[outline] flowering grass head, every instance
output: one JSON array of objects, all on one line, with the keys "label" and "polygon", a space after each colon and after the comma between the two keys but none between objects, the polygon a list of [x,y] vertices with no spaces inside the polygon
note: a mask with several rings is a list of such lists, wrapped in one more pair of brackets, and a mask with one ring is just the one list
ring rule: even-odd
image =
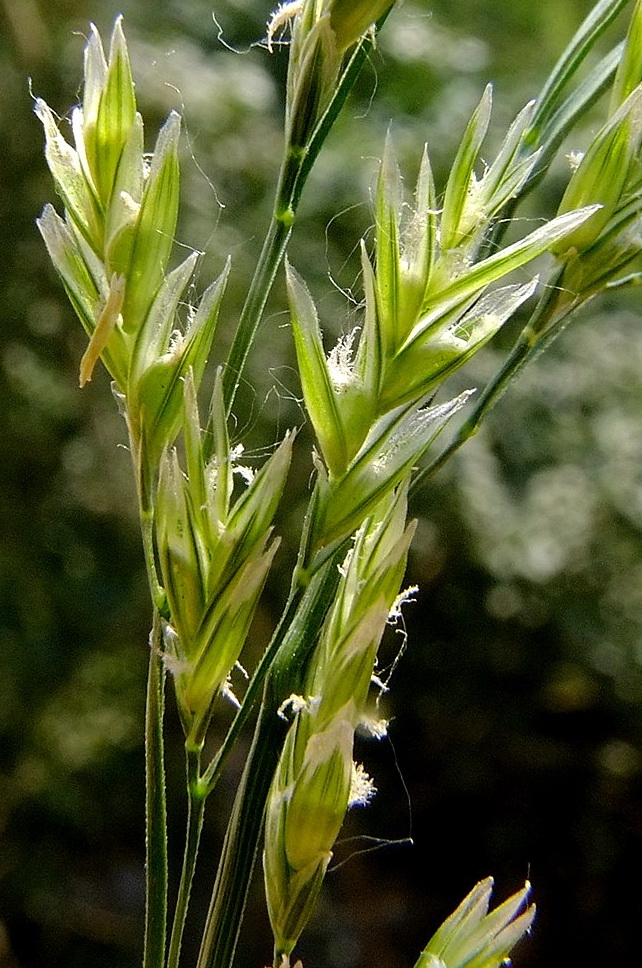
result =
[{"label": "flowering grass head", "polygon": [[335,347],[326,353],[317,311],[306,285],[291,265],[285,266],[294,339],[305,404],[316,434],[322,460],[317,461],[321,498],[315,526],[316,548],[347,537],[386,493],[397,486],[468,399],[468,392],[435,406],[426,406],[452,373],[465,364],[534,293],[539,280],[497,285],[508,276],[559,244],[597,215],[598,204],[565,212],[511,244],[486,256],[481,244],[505,205],[524,185],[538,157],[535,151],[522,158],[518,152],[533,109],[529,104],[511,126],[494,162],[478,181],[474,170],[490,117],[490,92],[488,88],[466,131],[446,188],[443,208],[439,212],[428,155],[424,151],[411,216],[407,218],[401,178],[390,139],[386,142],[377,185],[375,246],[372,259],[362,243],[361,259],[365,300],[362,327],[340,338]]},{"label": "flowering grass head", "polygon": [[489,906],[493,888],[493,878],[487,878],[477,884],[456,910],[440,927],[424,950],[414,968],[499,968],[507,963],[509,954],[522,937],[530,931],[535,915],[535,905],[527,905],[530,889],[529,884],[489,913]]},{"label": "flowering grass head", "polygon": [[306,150],[339,84],[346,54],[367,34],[377,21],[394,6],[394,0],[298,0],[280,4],[268,23],[267,38],[270,49],[274,35],[289,25],[291,39],[288,72],[286,116],[288,144],[295,153]]},{"label": "flowering grass head", "polygon": [[[289,433],[256,475],[240,465],[241,454],[231,447],[224,418],[220,371],[215,385],[211,424],[205,434],[201,431],[194,381],[190,370],[184,380],[184,407],[182,417],[186,470],[181,469],[176,449],[166,451],[162,460],[156,503],[156,542],[169,613],[165,626],[165,662],[173,676],[181,717],[189,744],[197,747],[202,743],[214,700],[227,688],[228,678],[242,650],[257,603],[279,543],[271,538],[273,518],[281,498],[290,464],[293,436]],[[240,480],[241,494],[235,483]]]},{"label": "flowering grass head", "polygon": [[191,368],[197,386],[203,375],[229,270],[229,264],[182,323],[178,311],[199,259],[194,252],[172,271],[166,272],[174,243],[180,189],[179,158],[180,115],[173,111],[160,131],[151,157],[144,153],[142,119],[138,112],[121,18],[116,19],[107,58],[98,32],[93,25],[85,51],[85,78],[83,102],[71,112],[73,146],[66,141],[50,108],[39,98],[34,107],[45,129],[45,154],[64,208],[63,218],[48,204],[38,222],[50,255],[90,341],[80,365],[80,386],[89,382],[98,359],[103,359],[123,400],[133,444],[144,449],[150,467],[156,467],[164,447],[171,445],[179,432],[183,380]]},{"label": "flowering grass head", "polygon": [[287,702],[281,715],[294,714],[267,801],[264,867],[266,894],[275,943],[275,965],[288,958],[309,918],[350,803],[367,803],[374,789],[361,768],[353,762],[354,731],[364,718],[381,638],[397,598],[415,525],[406,526],[407,488],[405,484],[383,499],[359,531],[341,567],[339,588],[325,622],[305,678],[304,695]]}]

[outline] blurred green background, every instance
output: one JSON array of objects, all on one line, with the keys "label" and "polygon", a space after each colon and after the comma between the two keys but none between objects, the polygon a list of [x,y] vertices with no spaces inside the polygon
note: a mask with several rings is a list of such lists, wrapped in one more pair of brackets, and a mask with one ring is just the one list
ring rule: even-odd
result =
[{"label": "blurred green background", "polygon": [[[418,600],[405,611],[410,642],[384,703],[391,739],[358,749],[380,788],[373,806],[350,817],[345,838],[369,834],[391,843],[367,854],[371,841],[347,838],[300,953],[307,968],[409,968],[438,923],[478,879],[492,872],[503,895],[531,877],[539,912],[534,935],[516,955],[522,968],[638,963],[642,845],[642,317],[638,294],[603,297],[510,389],[485,429],[414,502],[420,521],[408,581],[420,584]],[[203,0],[3,0],[0,4],[0,326],[0,967],[8,968],[130,968],[140,963],[143,895],[142,717],[149,611],[122,425],[103,372],[81,393],[76,385],[85,340],[47,260],[33,221],[53,195],[31,92],[65,116],[79,99],[83,41],[90,20],[107,36],[115,15],[122,11],[151,148],[155,129],[172,107],[185,114],[181,245],[203,249],[202,282],[207,284],[230,251],[234,268],[216,352],[223,352],[258,251],[280,149],[281,82],[286,59],[250,46],[262,36],[270,8],[263,0],[220,0],[215,11]],[[590,4],[589,0],[408,0],[390,21],[306,193],[289,255],[313,288],[328,332],[340,330],[352,309],[344,294],[358,288],[357,241],[372,225],[372,190],[383,139],[390,122],[404,172],[413,179],[426,140],[441,183],[464,124],[488,79],[495,83],[495,136],[533,94]],[[277,285],[239,404],[238,431],[252,451],[301,419],[282,289]],[[185,965],[190,963],[224,824],[224,810],[211,804]],[[237,964],[262,967],[270,959],[270,936],[258,881]],[[170,705],[168,744],[173,843],[182,836],[181,743]],[[283,598],[288,562],[286,547],[257,620],[256,641],[266,633]],[[484,382],[501,352],[501,338],[458,381],[468,386]],[[554,179],[531,207],[539,215],[552,211],[559,188]],[[279,526],[291,549],[298,522],[297,500]],[[308,484],[307,449],[297,464],[300,501]],[[391,662],[404,641],[393,634],[387,648]]]}]

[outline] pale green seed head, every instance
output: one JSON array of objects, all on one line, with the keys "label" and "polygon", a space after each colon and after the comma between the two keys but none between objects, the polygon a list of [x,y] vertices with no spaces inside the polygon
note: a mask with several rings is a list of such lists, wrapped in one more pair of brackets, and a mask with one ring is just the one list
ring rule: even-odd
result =
[{"label": "pale green seed head", "polygon": [[[168,628],[176,635],[172,655],[182,657],[181,663],[167,663],[173,673],[184,727],[190,743],[201,744],[207,727],[213,702],[225,687],[231,671],[238,659],[279,542],[271,539],[272,520],[281,497],[289,467],[293,437],[290,433],[232,504],[232,480],[234,456],[227,433],[221,390],[221,377],[218,373],[214,398],[222,414],[209,425],[214,428],[213,457],[209,437],[200,428],[194,372],[188,367],[185,377],[176,381],[183,400],[181,419],[186,471],[180,465],[175,448],[163,454],[155,506],[156,541],[162,582],[165,588],[169,610]],[[217,300],[207,299],[205,318]]]},{"label": "pale green seed head", "polygon": [[[175,233],[179,195],[178,143],[181,118],[173,111],[160,132],[150,164],[143,157],[143,120],[138,116],[127,48],[120,16],[114,25],[107,59],[99,33],[92,27],[85,53],[85,84],[83,104],[71,113],[75,148],[66,142],[49,107],[39,98],[34,108],[45,129],[46,157],[65,210],[65,238],[49,213],[40,221],[50,252],[91,341],[81,366],[81,384],[87,382],[100,355],[126,398],[129,423],[135,441],[146,440],[149,464],[156,466],[164,447],[170,446],[178,431],[181,402],[180,382],[191,365],[197,384],[202,374],[219,304],[197,314],[195,323],[176,339],[175,305],[192,272],[195,255],[165,278]],[[222,295],[221,280],[215,285],[217,301]],[[212,301],[208,292],[204,304]]]},{"label": "pale green seed head", "polygon": [[188,740],[198,746],[203,742],[214,702],[225,687],[232,669],[238,660],[249,631],[252,620],[270,568],[279,545],[277,538],[267,547],[261,541],[251,557],[246,560],[223,590],[207,600],[195,638],[196,657],[188,678],[182,684],[183,702],[193,715]]},{"label": "pale green seed head", "polygon": [[518,941],[529,931],[535,916],[535,906],[527,906],[530,889],[529,884],[492,911],[488,911],[493,885],[492,877],[478,883],[457,909],[437,931],[416,963],[415,968],[500,968]]},{"label": "pale green seed head", "polygon": [[374,24],[394,3],[389,0],[299,0],[280,4],[268,22],[267,41],[270,50],[274,38],[289,26],[292,38],[289,55],[286,112],[288,142],[295,151],[304,150],[309,143],[339,82],[345,54],[367,33]]},{"label": "pale green seed head", "polygon": [[408,491],[404,486],[377,507],[359,532],[353,548],[341,567],[341,579],[334,605],[325,620],[318,645],[312,657],[305,685],[306,696],[297,699],[295,718],[289,729],[269,794],[266,813],[264,864],[265,885],[276,950],[290,953],[306,923],[321,886],[322,879],[350,802],[368,803],[373,791],[372,784],[353,763],[354,730],[363,719],[378,646],[403,576],[412,527],[404,530]]},{"label": "pale green seed head", "polygon": [[[443,205],[439,208],[427,150],[423,156],[412,205],[405,202],[401,177],[394,153],[391,136],[387,137],[378,178],[376,214],[375,281],[377,323],[384,368],[408,342],[428,310],[434,310],[436,296],[474,266],[481,243],[493,220],[527,180],[538,158],[537,152],[522,154],[523,138],[533,113],[533,103],[527,105],[511,124],[494,161],[489,168],[479,157],[490,119],[492,92],[488,86],[465,131],[447,183]],[[422,370],[418,368],[412,382],[417,386]],[[391,405],[389,399],[380,411]]]},{"label": "pale green seed head", "polygon": [[191,482],[184,474],[174,451],[163,459],[156,503],[156,527],[159,562],[170,614],[169,626],[177,636],[177,646],[173,651],[184,659],[180,669],[168,664],[170,672],[175,672],[175,685],[189,739],[198,745],[203,739],[213,703],[224,687],[231,670],[238,659],[269,570],[278,548],[278,539],[268,544],[271,532],[269,526],[233,568],[228,567],[223,581],[212,581],[212,568],[220,578],[221,559],[229,563],[236,549],[232,537],[221,521],[221,534],[217,535],[210,530],[208,517],[192,491]]}]

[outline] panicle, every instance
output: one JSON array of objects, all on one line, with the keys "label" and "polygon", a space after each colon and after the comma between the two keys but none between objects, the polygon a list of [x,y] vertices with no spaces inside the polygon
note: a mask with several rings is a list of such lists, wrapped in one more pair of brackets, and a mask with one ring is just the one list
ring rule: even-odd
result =
[{"label": "panicle", "polygon": [[47,248],[90,341],[80,365],[80,386],[90,381],[98,358],[103,360],[122,396],[133,444],[143,446],[149,467],[156,467],[164,448],[171,446],[179,431],[183,380],[190,368],[197,386],[202,377],[214,332],[230,265],[203,296],[197,309],[182,324],[178,308],[192,279],[198,259],[196,252],[167,274],[177,223],[180,183],[178,154],[181,118],[173,111],[160,131],[150,160],[144,156],[143,122],[137,108],[127,47],[120,17],[115,21],[107,57],[99,33],[93,25],[85,50],[83,102],[71,114],[73,146],[66,141],[50,108],[39,98],[34,108],[45,129],[45,155],[65,211],[62,217],[49,204],[37,222]]},{"label": "panicle", "polygon": [[483,244],[505,205],[521,190],[537,162],[538,151],[521,152],[534,107],[529,103],[512,123],[493,163],[478,178],[475,169],[490,117],[491,91],[488,87],[468,126],[448,181],[441,211],[437,210],[435,189],[427,151],[422,158],[411,217],[407,219],[402,180],[389,136],[386,143],[377,183],[375,249],[372,261],[362,243],[361,256],[365,302],[362,327],[341,338],[335,347],[326,353],[316,308],[306,285],[291,265],[285,265],[291,319],[304,400],[315,432],[322,460],[318,461],[320,501],[313,533],[317,549],[350,535],[375,504],[400,482],[466,401],[468,392],[435,407],[425,406],[445,380],[472,357],[535,292],[538,276],[519,284],[497,285],[508,275],[544,253],[559,246],[593,220],[601,206],[594,204],[566,211],[523,238],[484,257]]},{"label": "panicle", "polygon": [[268,22],[267,41],[271,50],[273,38],[289,24],[291,39],[289,55],[286,110],[288,143],[294,152],[304,151],[309,144],[340,81],[346,54],[366,36],[375,23],[394,6],[395,0],[296,0],[283,3],[277,8]]},{"label": "panicle", "polygon": [[477,884],[456,910],[437,931],[417,961],[415,968],[499,968],[506,963],[510,952],[523,936],[529,932],[535,916],[535,905],[527,905],[531,887],[527,882],[524,888],[517,892],[496,908],[488,912],[493,886],[493,878],[487,878]]},{"label": "panicle", "polygon": [[[228,437],[224,420],[212,420],[213,452],[209,455],[199,420],[194,379],[190,369],[185,377],[182,419],[186,470],[181,469],[176,449],[166,450],[162,458],[156,505],[156,540],[160,568],[169,610],[164,639],[167,666],[173,676],[180,713],[188,744],[196,749],[202,744],[214,702],[224,688],[243,647],[258,600],[279,543],[272,538],[272,519],[281,498],[290,464],[293,436],[290,432],[240,495],[235,497],[233,481],[235,454]],[[213,411],[224,411],[219,370],[214,391]]]},{"label": "panicle", "polygon": [[360,529],[342,567],[339,587],[332,607],[324,623],[305,680],[305,695],[287,705],[294,714],[268,797],[265,828],[264,875],[269,914],[274,934],[276,959],[290,955],[312,911],[349,803],[367,803],[374,791],[373,785],[353,762],[354,731],[364,717],[379,644],[403,577],[408,549],[415,526],[406,527],[407,491],[405,484],[381,501]]}]

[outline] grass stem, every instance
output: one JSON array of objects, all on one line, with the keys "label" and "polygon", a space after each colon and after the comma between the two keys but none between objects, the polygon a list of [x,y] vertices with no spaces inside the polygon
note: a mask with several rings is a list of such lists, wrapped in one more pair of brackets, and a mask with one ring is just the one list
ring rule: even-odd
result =
[{"label": "grass stem", "polygon": [[146,900],[143,968],[161,968],[165,964],[168,871],[166,801],[163,730],[164,700],[164,672],[160,647],[160,615],[155,611],[150,640],[150,650],[146,708],[145,743],[146,775]]}]

